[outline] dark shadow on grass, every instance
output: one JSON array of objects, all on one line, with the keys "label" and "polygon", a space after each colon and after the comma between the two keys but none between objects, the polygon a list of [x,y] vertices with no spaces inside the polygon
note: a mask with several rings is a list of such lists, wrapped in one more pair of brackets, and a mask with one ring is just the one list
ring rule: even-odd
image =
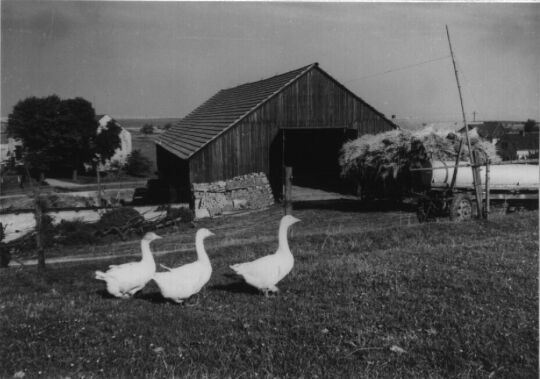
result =
[{"label": "dark shadow on grass", "polygon": [[208,287],[212,290],[225,291],[233,293],[261,294],[256,288],[255,288],[242,281],[238,281],[225,284],[219,284]]},{"label": "dark shadow on grass", "polygon": [[161,304],[171,302],[163,297],[160,292],[147,292],[143,293],[139,292],[134,296],[138,299],[139,299],[151,302],[157,304]]},{"label": "dark shadow on grass", "polygon": [[417,206],[413,203],[388,200],[374,200],[370,201],[362,200],[336,199],[334,200],[295,201],[293,204],[293,208],[299,210],[313,209],[326,210],[333,210],[349,212],[390,212],[394,211],[415,212]]},{"label": "dark shadow on grass", "polygon": [[116,299],[116,297],[109,294],[107,290],[103,289],[99,290],[98,289],[95,293],[101,297],[105,299]]}]

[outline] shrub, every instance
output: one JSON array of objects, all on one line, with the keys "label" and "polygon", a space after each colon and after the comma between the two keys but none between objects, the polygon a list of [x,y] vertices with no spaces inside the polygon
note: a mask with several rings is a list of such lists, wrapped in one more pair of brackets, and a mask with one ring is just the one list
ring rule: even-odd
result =
[{"label": "shrub", "polygon": [[143,134],[153,134],[154,132],[154,126],[151,124],[145,124],[141,127],[140,132]]},{"label": "shrub", "polygon": [[149,173],[152,167],[151,161],[147,158],[138,150],[133,150],[131,154],[128,156],[126,166],[126,171],[129,175],[136,176],[144,176]]},{"label": "shrub", "polygon": [[187,222],[185,223],[192,221],[194,218],[193,212],[188,208],[174,208],[168,207],[167,210],[166,219],[170,220],[174,220],[180,218],[181,222]]},{"label": "shrub", "polygon": [[109,211],[103,215],[97,224],[98,229],[102,231],[109,229],[114,227],[121,228],[125,227],[129,225],[135,225],[143,222],[144,219],[135,209],[127,207],[122,207],[120,208],[115,208]]},{"label": "shrub", "polygon": [[66,221],[62,220],[56,227],[56,234],[55,238],[58,243],[65,245],[92,244],[96,242],[96,238],[95,233],[96,229],[94,225],[85,222],[81,220]]}]

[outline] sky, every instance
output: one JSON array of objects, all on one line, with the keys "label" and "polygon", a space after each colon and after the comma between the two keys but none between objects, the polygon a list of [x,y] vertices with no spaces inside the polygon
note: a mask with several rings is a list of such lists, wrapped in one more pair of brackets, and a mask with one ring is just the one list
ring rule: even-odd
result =
[{"label": "sky", "polygon": [[1,117],[7,116],[18,101],[27,97],[56,94],[63,98],[83,97],[92,102],[97,114],[108,114],[117,118],[183,117],[218,91],[296,69],[315,62],[324,70],[386,116],[395,115],[399,119],[438,121],[461,120],[461,112],[458,93],[445,29],[448,25],[462,87],[466,112],[468,120],[540,120],[540,4],[484,3],[421,3],[185,2],[40,1],[1,0]]}]

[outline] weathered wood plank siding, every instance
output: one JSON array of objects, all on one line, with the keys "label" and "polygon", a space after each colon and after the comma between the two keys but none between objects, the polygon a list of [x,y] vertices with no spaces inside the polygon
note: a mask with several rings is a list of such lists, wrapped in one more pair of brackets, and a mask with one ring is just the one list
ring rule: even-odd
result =
[{"label": "weathered wood plank siding", "polygon": [[285,128],[356,129],[359,135],[382,132],[392,129],[393,125],[380,114],[318,68],[309,71],[231,128],[215,138],[190,158],[190,182],[208,182],[226,179],[253,172],[264,172],[268,175],[270,171],[270,148],[280,129]]}]

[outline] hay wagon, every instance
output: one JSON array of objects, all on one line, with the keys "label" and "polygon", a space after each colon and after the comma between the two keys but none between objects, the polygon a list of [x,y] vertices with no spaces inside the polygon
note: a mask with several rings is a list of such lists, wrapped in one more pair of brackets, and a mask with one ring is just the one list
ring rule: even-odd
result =
[{"label": "hay wagon", "polygon": [[[476,209],[475,205],[476,199],[471,165],[466,163],[455,164],[455,162],[443,161],[430,161],[419,167],[412,167],[410,170],[414,178],[414,189],[410,192],[417,200],[418,207],[417,211],[418,219],[422,222],[432,220],[438,217],[449,217],[453,220],[460,221],[471,219],[475,214]],[[493,164],[478,165],[478,169],[482,196],[483,210],[486,214],[490,212],[490,208],[494,208],[499,212],[527,209],[537,209],[540,175],[538,160],[533,161],[515,162],[504,162]]]}]

